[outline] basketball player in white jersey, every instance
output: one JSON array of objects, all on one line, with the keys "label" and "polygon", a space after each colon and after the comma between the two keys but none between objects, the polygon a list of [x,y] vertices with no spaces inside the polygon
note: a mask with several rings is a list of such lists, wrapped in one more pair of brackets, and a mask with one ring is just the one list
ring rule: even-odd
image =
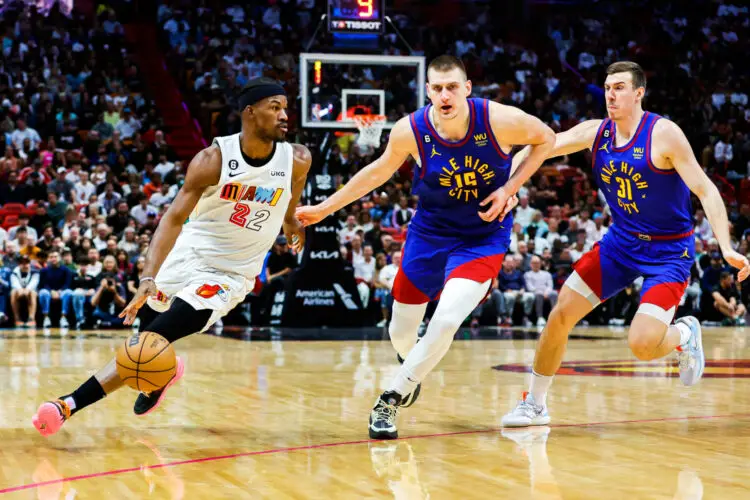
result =
[{"label": "basketball player in white jersey", "polygon": [[[274,79],[258,78],[249,82],[240,95],[242,130],[239,134],[216,138],[212,145],[196,155],[189,166],[184,185],[159,224],[150,245],[138,291],[121,315],[129,325],[139,316],[140,330],[158,333],[171,342],[191,334],[204,331],[245,299],[262,267],[264,258],[282,229],[296,251],[304,247],[304,228],[298,223],[294,212],[305,184],[311,161],[310,151],[303,145],[284,143],[287,127],[287,99],[284,89]],[[114,359],[72,393],[41,405],[32,421],[44,437],[56,433],[71,415],[123,386]],[[145,416],[161,403],[168,388],[183,376],[185,363],[178,356],[176,374],[164,389],[138,395],[133,412]]]}]

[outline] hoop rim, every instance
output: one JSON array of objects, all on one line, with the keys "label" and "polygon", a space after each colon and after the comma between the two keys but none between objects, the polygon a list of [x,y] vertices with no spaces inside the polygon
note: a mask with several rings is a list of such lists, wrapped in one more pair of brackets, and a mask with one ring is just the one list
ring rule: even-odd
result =
[{"label": "hoop rim", "polygon": [[378,114],[360,114],[352,116],[352,121],[354,121],[358,128],[369,127],[378,122],[382,122],[384,124],[387,120],[387,116]]}]

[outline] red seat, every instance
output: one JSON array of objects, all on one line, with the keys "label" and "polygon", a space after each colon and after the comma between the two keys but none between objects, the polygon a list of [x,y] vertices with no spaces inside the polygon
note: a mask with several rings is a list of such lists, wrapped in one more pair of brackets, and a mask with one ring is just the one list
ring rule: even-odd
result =
[{"label": "red seat", "polygon": [[6,230],[17,225],[18,225],[18,216],[13,214],[9,214],[11,215],[7,215],[3,221],[2,226]]},{"label": "red seat", "polygon": [[22,204],[20,203],[8,203],[2,207],[5,212],[10,212],[19,213],[24,211],[26,207]]}]

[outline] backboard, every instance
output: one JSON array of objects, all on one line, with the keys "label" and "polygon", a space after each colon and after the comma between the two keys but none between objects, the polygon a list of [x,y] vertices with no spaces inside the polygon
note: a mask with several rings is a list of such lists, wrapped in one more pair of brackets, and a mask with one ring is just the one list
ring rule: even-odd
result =
[{"label": "backboard", "polygon": [[300,61],[301,126],[306,128],[329,129],[356,129],[352,116],[359,113],[384,115],[388,117],[385,128],[391,129],[399,118],[423,106],[425,102],[425,89],[426,71],[425,58],[421,56],[392,56],[361,54],[301,53]]}]

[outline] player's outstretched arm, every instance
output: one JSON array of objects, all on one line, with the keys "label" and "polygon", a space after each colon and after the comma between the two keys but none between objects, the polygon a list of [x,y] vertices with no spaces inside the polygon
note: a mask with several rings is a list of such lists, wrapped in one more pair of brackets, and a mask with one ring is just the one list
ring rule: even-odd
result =
[{"label": "player's outstretched arm", "polygon": [[479,211],[478,216],[489,223],[508,210],[508,201],[537,170],[554,146],[555,142],[555,133],[539,119],[516,108],[492,102],[490,116],[492,131],[500,144],[507,145],[530,145],[529,152],[506,183],[481,202],[480,206],[492,205],[485,212]]},{"label": "player's outstretched arm", "polygon": [[669,161],[692,192],[699,198],[719,244],[724,258],[729,264],[740,270],[738,277],[739,281],[743,281],[750,273],[750,265],[746,257],[733,250],[729,230],[729,224],[725,204],[717,187],[708,177],[699,164],[686,137],[678,125],[666,119],[660,119],[654,127],[654,139],[651,153],[653,158],[658,155]]},{"label": "player's outstretched arm", "polygon": [[[563,132],[557,133],[554,147],[548,154],[546,158],[553,158],[570,154],[591,148],[596,137],[597,132],[602,120],[587,120]],[[512,164],[512,175],[516,170],[531,152],[531,147],[529,146],[520,151],[513,157]]]},{"label": "player's outstretched arm", "polygon": [[416,143],[408,121],[408,117],[404,117],[396,123],[390,134],[388,143],[384,152],[380,157],[358,172],[353,178],[334,194],[318,205],[299,207],[296,212],[297,217],[303,225],[315,224],[326,217],[364,196],[387,181],[412,153],[416,148]]},{"label": "player's outstretched arm", "polygon": [[292,186],[292,195],[286,212],[282,229],[292,248],[295,252],[299,252],[304,248],[305,242],[305,235],[304,226],[296,219],[295,212],[305,185],[312,160],[312,156],[308,148],[303,145],[297,144],[293,144],[294,156]]},{"label": "player's outstretched arm", "polygon": [[147,253],[146,260],[140,285],[136,294],[119,316],[125,318],[124,324],[132,324],[139,310],[150,296],[156,293],[156,287],[153,280],[167,256],[172,249],[182,229],[183,225],[198,202],[207,187],[218,184],[221,174],[221,152],[217,146],[211,146],[198,153],[193,159],[190,164],[182,187],[157,227]]}]

